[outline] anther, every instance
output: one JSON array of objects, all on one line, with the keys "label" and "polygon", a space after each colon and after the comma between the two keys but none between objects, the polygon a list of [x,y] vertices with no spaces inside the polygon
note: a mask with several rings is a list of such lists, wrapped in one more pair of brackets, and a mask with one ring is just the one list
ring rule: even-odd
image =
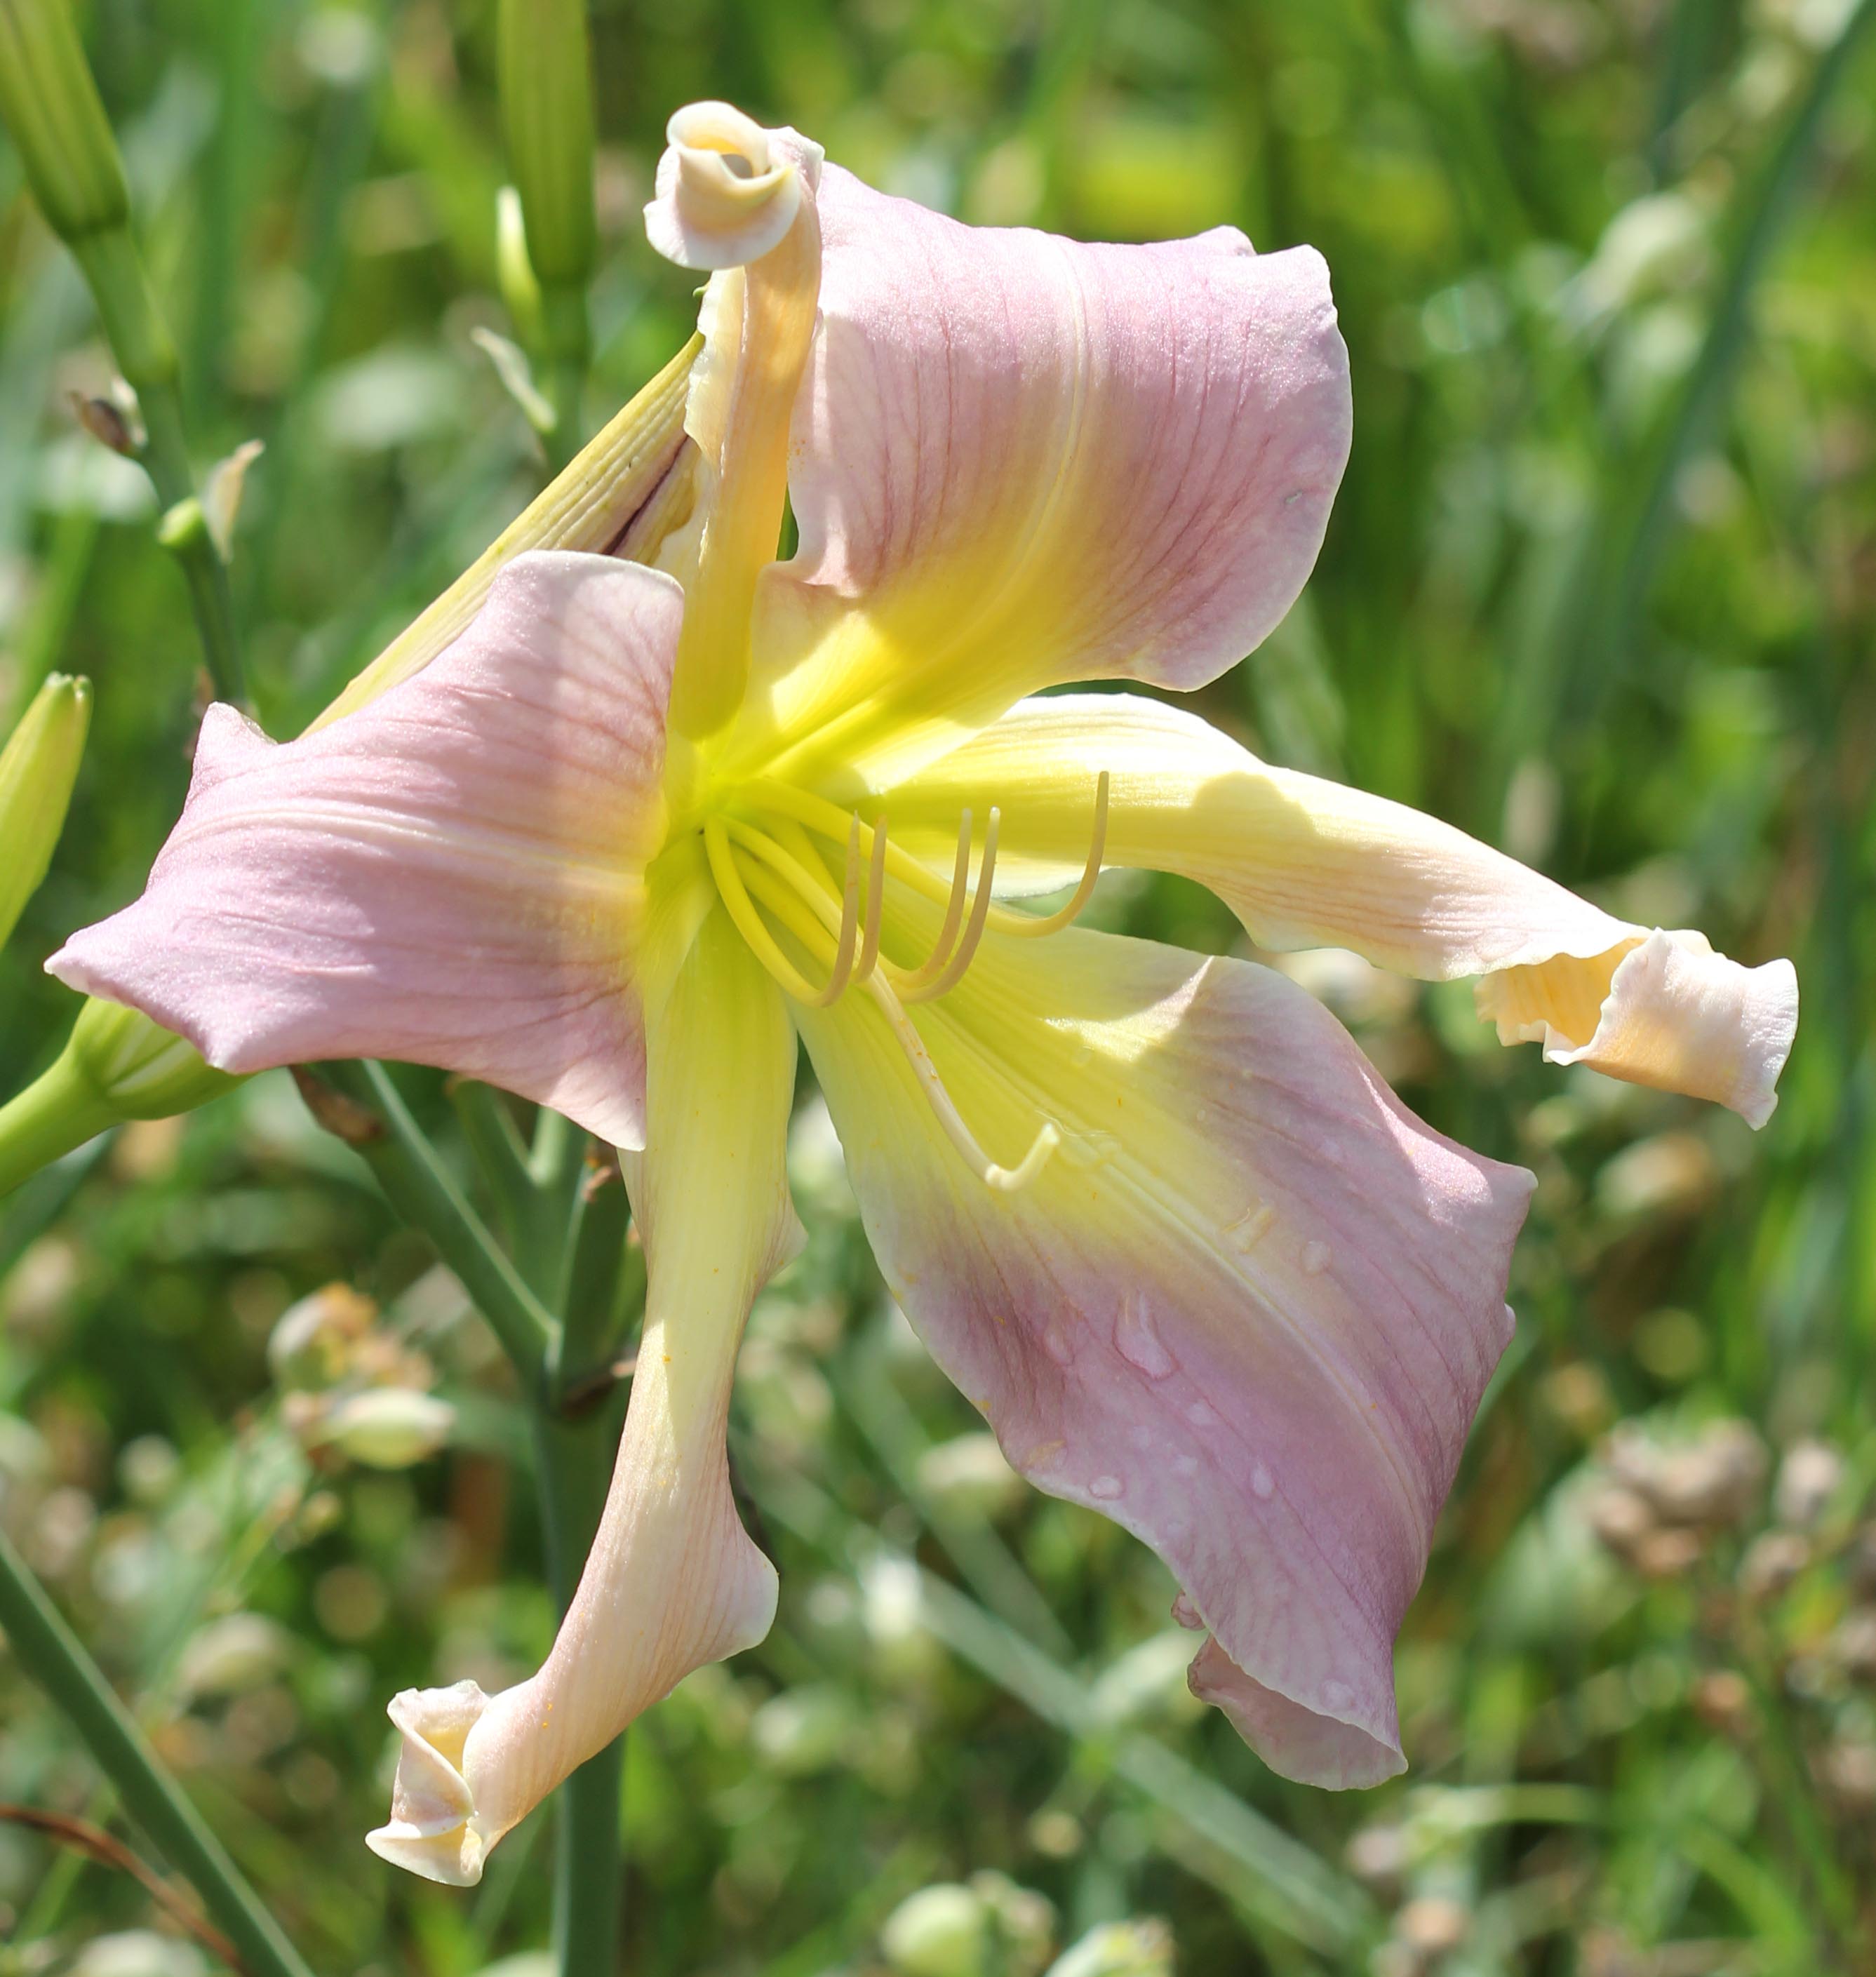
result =
[{"label": "anther", "polygon": [[948,992],[963,977],[979,948],[988,921],[1000,821],[1000,810],[992,806],[988,815],[984,852],[972,899],[970,915],[961,942],[934,979],[927,982],[904,985],[903,999],[910,1004],[933,999]]}]

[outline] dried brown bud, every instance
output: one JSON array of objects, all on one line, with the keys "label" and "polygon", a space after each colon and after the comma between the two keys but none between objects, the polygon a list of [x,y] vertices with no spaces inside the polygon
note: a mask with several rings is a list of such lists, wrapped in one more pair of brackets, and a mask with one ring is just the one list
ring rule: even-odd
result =
[{"label": "dried brown bud", "polygon": [[107,398],[86,396],[74,391],[67,394],[76,421],[91,436],[114,452],[127,457],[135,457],[139,450],[139,442],[124,411]]}]

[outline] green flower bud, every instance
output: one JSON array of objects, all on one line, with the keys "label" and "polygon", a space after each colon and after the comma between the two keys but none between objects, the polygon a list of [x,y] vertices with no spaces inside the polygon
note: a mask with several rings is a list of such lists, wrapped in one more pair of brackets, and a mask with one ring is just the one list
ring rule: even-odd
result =
[{"label": "green flower bud", "polygon": [[536,275],[545,288],[583,289],[590,275],[595,255],[593,85],[585,0],[501,0],[497,29],[501,120],[514,180],[520,196],[529,255]]},{"label": "green flower bud", "polygon": [[543,309],[540,283],[529,256],[525,223],[520,194],[513,185],[504,185],[498,190],[497,203],[497,283],[510,318],[523,340],[531,346],[539,346],[543,332]]},{"label": "green flower bud", "polygon": [[[91,695],[88,680],[54,674],[46,679],[0,754],[0,843],[6,850],[0,864],[0,943],[10,935],[26,903],[45,876],[65,817],[88,729]],[[5,19],[4,0],[0,0],[0,21]]]},{"label": "green flower bud", "polygon": [[956,1883],[939,1883],[920,1890],[902,1902],[889,1916],[881,1932],[880,1945],[892,1968],[903,1977],[984,1977],[989,1968],[993,1926],[988,1906],[971,1888]]},{"label": "green flower bud", "polygon": [[238,1085],[241,1078],[212,1068],[188,1041],[165,1030],[137,1010],[102,999],[91,998],[82,1010],[65,1052],[85,1082],[119,1120],[163,1118],[193,1109]]},{"label": "green flower bud", "polygon": [[86,236],[124,227],[129,216],[128,194],[121,160],[77,33],[70,0],[0,0],[0,111],[20,153],[31,186],[50,226],[69,243]]}]

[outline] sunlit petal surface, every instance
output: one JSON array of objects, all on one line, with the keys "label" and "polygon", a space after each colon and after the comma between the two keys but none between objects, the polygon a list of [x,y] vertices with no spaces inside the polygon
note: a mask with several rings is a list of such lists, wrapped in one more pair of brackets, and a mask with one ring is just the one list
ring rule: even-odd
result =
[{"label": "sunlit petal surface", "polygon": [[995,1155],[1013,1159],[1045,1115],[1065,1135],[1062,1151],[1025,1190],[1009,1195],[980,1187],[938,1134],[900,1053],[871,1012],[804,1013],[801,1025],[844,1142],[868,1233],[889,1284],[947,1372],[986,1416],[1015,1465],[1045,1490],[1111,1516],[1161,1553],[1214,1640],[1194,1673],[1275,1769],[1329,1786],[1366,1784],[1402,1768],[1391,1673],[1393,1635],[1423,1572],[1432,1528],[1484,1385],[1510,1334],[1504,1278],[1531,1178],[1468,1153],[1424,1127],[1398,1104],[1337,1023],[1305,993],[1269,970],[1106,936],[1069,932],[1039,949],[992,936],[963,986],[932,1009],[924,1033],[938,1069]]},{"label": "sunlit petal surface", "polygon": [[1448,824],[1361,790],[1266,765],[1194,715],[1132,696],[1072,695],[1030,701],[884,799],[900,843],[936,857],[961,808],[997,800],[1003,810],[999,874],[1015,889],[1059,886],[1078,876],[1098,773],[1111,777],[1107,862],[1178,873],[1207,885],[1234,909],[1255,942],[1273,950],[1343,946],[1385,967],[1426,979],[1480,977],[1479,1004],[1506,1041],[1541,1041],[1548,1058],[1727,1104],[1757,1127],[1769,1117],[1797,1019],[1796,977],[1782,959],[1750,969],[1716,954],[1698,933],[1667,933],[1620,920]]},{"label": "sunlit petal surface", "polygon": [[756,662],[773,695],[749,709],[749,748],[778,748],[837,781],[903,768],[1044,684],[1108,675],[1191,688],[1233,665],[1282,618],[1313,564],[1349,443],[1348,367],[1320,256],[1306,248],[1259,257],[1234,229],[1152,246],[1087,246],[1035,233],[966,228],[909,202],[887,198],[830,165],[817,200],[824,243],[820,337],[796,415],[791,482],[801,553],[771,576],[757,612]]}]

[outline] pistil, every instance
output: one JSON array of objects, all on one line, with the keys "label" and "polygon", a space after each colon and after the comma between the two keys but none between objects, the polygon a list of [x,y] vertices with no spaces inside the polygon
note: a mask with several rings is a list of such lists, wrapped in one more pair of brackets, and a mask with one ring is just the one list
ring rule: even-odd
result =
[{"label": "pistil", "polygon": [[733,348],[708,351],[700,389],[720,389],[709,371],[714,363],[731,364],[727,407],[718,432],[715,407],[700,411],[695,397],[687,422],[715,470],[686,599],[669,708],[672,727],[695,741],[722,730],[740,706],[748,678],[751,616],[758,574],[777,555],[786,498],[788,438],[792,414],[812,342],[821,273],[821,243],[812,190],[820,153],[788,134],[771,134],[725,104],[697,104],[673,118],[652,217],[654,243],[681,265],[715,270],[706,319],[732,325]]}]

